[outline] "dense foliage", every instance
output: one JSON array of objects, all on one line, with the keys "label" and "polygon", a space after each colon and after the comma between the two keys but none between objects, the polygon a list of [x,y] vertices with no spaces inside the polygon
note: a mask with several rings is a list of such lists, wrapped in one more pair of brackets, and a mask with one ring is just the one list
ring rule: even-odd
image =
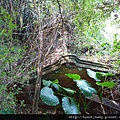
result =
[{"label": "dense foliage", "polygon": [[[8,95],[6,91],[6,86],[12,83],[17,81],[24,83],[25,81],[29,81],[29,75],[37,70],[40,71],[40,63],[45,60],[51,48],[53,47],[51,43],[59,40],[65,41],[65,42],[71,53],[76,54],[80,57],[84,57],[91,60],[96,61],[108,63],[112,63],[119,73],[120,59],[120,46],[119,23],[120,19],[119,6],[119,1],[113,0],[67,0],[0,0],[0,61],[0,100],[1,106],[0,104],[0,109],[7,108],[7,107],[14,108],[17,100],[14,96],[19,92],[19,88],[15,93],[12,92]],[[108,24],[115,27],[119,30],[111,33],[105,29]],[[53,93],[50,88],[50,94],[53,95]],[[37,76],[42,75],[38,72]],[[56,98],[57,104],[59,100]],[[66,98],[62,101],[67,101]],[[111,12],[114,10],[116,12]],[[103,85],[102,83],[98,85]],[[39,79],[40,84],[40,76]]]}]

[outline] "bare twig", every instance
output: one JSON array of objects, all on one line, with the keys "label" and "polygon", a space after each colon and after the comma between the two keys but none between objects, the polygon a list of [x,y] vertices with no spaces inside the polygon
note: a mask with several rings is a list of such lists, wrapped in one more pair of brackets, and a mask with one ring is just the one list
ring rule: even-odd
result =
[{"label": "bare twig", "polygon": [[62,10],[61,5],[59,1],[60,0],[57,0],[58,5],[59,9],[59,12],[61,17],[62,23],[62,27],[64,24],[64,20],[62,14]]},{"label": "bare twig", "polygon": [[[36,60],[38,59],[38,56],[37,56],[27,65],[21,72],[17,73],[17,76],[20,76],[22,73],[23,72]],[[20,69],[24,64],[23,62],[22,64],[18,71],[20,70]]]}]

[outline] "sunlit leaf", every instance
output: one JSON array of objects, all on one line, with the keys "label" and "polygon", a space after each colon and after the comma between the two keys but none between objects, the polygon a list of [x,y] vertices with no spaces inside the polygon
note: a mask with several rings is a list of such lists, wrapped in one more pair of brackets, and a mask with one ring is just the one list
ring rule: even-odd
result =
[{"label": "sunlit leaf", "polygon": [[98,85],[104,87],[113,88],[116,84],[112,81],[107,81],[105,82],[101,82],[103,83],[97,82],[95,83]]},{"label": "sunlit leaf", "polygon": [[115,75],[111,73],[106,73],[102,76],[111,77]]},{"label": "sunlit leaf", "polygon": [[82,94],[86,97],[92,97],[94,93],[98,93],[97,92],[94,88],[91,87],[89,83],[85,80],[80,80],[82,81],[78,80],[76,80],[74,81],[78,84],[77,85],[79,88]]},{"label": "sunlit leaf", "polygon": [[52,81],[52,83],[59,84],[59,83],[58,79],[56,79]]},{"label": "sunlit leaf", "polygon": [[76,74],[65,74],[66,76],[73,79],[74,80],[80,80],[81,76],[80,78],[80,75]]},{"label": "sunlit leaf", "polygon": [[97,75],[96,77],[96,72],[93,71],[89,69],[85,69],[87,70],[87,74],[90,75],[88,76],[96,80],[96,81],[100,81],[102,80],[98,79]]},{"label": "sunlit leaf", "polygon": [[77,103],[75,99],[73,98],[68,99],[67,97],[63,97],[62,100],[62,107],[66,115],[67,114],[80,114],[80,111]]}]

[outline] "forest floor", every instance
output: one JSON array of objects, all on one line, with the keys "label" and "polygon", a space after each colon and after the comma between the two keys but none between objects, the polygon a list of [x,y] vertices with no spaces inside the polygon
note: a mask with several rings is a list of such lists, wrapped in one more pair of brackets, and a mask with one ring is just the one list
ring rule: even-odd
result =
[{"label": "forest floor", "polygon": [[[108,99],[113,101],[120,106],[120,73],[117,73],[119,74],[111,79],[116,82],[117,82],[117,85],[112,89],[114,90],[108,89],[104,89],[103,92],[103,97],[108,98]],[[120,111],[117,111],[112,108],[104,106],[102,106],[102,107],[106,107],[104,108],[101,108],[101,107],[101,106],[98,106],[91,108],[91,110],[85,111],[83,109],[81,113],[84,114],[88,114],[88,115],[92,113],[99,114],[104,114],[105,111],[106,114],[116,114],[120,113]],[[64,113],[62,109],[61,108],[59,109],[49,107],[45,106],[39,106],[38,113],[39,114],[62,114]],[[15,109],[16,114],[32,114],[32,104],[27,105],[26,103],[25,107],[22,106],[18,104],[17,105]],[[112,64],[110,60],[108,59],[109,60],[102,58],[96,58],[98,57],[94,58],[93,56],[89,57],[91,56],[87,56],[87,57],[83,55],[82,54],[81,59],[90,61],[97,62],[104,64],[107,64],[108,66],[112,66]],[[104,111],[103,109],[104,109],[106,110]]]},{"label": "forest floor", "polygon": [[[113,105],[113,108],[109,106],[103,105],[102,104],[102,107],[100,103],[95,104],[97,103],[93,101],[93,102],[90,107],[89,109],[89,106],[87,111],[83,111],[85,110],[81,109],[81,114],[92,115],[92,114],[96,114],[100,115],[101,114],[120,114],[120,110],[118,111],[116,108],[115,110]],[[120,107],[120,75],[115,76],[117,77],[112,78],[112,80],[117,82],[117,85],[112,89],[107,88],[103,89],[103,97],[108,99],[109,100],[113,100],[111,101],[115,103],[114,104],[118,105],[120,109]],[[38,110],[38,114],[64,114],[64,113],[61,107],[57,108],[59,107],[51,107],[44,105],[40,106],[39,106]],[[31,104],[27,105],[26,103],[25,107],[22,106],[18,104],[17,105],[15,110],[16,114],[32,114],[32,104],[30,105]]]}]

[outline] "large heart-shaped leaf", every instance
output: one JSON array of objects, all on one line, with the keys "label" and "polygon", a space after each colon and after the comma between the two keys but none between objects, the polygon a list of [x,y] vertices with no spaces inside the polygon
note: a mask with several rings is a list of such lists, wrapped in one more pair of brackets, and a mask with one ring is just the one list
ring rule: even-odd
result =
[{"label": "large heart-shaped leaf", "polygon": [[91,87],[89,83],[85,80],[74,80],[77,84],[77,85],[79,88],[82,94],[86,97],[92,97],[93,94],[98,92],[93,88]]},{"label": "large heart-shaped leaf", "polygon": [[105,82],[101,82],[103,83],[97,82],[95,83],[98,85],[104,87],[113,88],[116,84],[112,81],[107,81]]},{"label": "large heart-shaped leaf", "polygon": [[67,97],[63,97],[62,100],[62,107],[66,115],[67,114],[80,114],[80,111],[77,103],[75,99],[74,98],[70,98],[70,101]]},{"label": "large heart-shaped leaf", "polygon": [[85,69],[87,70],[87,74],[90,75],[88,76],[96,80],[97,81],[102,81],[96,76],[96,72],[93,71],[89,69]]},{"label": "large heart-shaped leaf", "polygon": [[59,104],[59,100],[57,96],[54,95],[54,91],[50,88],[48,87],[44,87],[41,89],[40,96],[42,101],[46,104],[51,106],[55,106]]},{"label": "large heart-shaped leaf", "polygon": [[76,74],[65,74],[66,76],[73,79],[74,80],[80,80],[81,76],[80,78],[80,75]]}]

